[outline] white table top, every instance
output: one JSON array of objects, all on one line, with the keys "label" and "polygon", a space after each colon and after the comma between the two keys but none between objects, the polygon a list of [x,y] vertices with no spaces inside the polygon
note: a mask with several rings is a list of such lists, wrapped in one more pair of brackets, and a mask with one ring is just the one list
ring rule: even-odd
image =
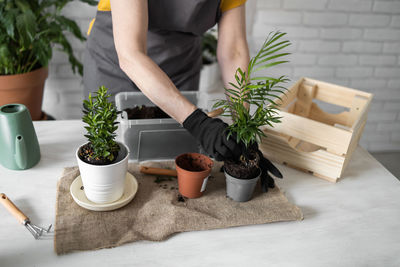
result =
[{"label": "white table top", "polygon": [[[277,182],[291,202],[299,206],[304,214],[304,221],[284,222],[216,230],[180,233],[162,242],[151,242],[143,241],[124,245],[116,248],[73,253],[57,257],[53,250],[53,237],[38,241],[2,207],[0,207],[0,266],[173,266],[400,266],[400,182],[367,152],[359,146],[344,174],[344,179],[334,184],[284,166],[279,166],[285,178]],[[83,124],[78,121],[34,122],[41,149],[41,162],[31,169],[23,171],[12,171],[0,166],[0,192],[6,193],[15,204],[31,218],[32,222],[41,225],[55,224],[55,212],[56,185],[64,167],[76,165],[74,154],[77,147],[85,141],[83,135]]]}]

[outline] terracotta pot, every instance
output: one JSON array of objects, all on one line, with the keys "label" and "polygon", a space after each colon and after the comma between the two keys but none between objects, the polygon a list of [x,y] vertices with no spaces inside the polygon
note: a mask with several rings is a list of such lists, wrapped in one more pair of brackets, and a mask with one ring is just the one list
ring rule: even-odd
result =
[{"label": "terracotta pot", "polygon": [[48,70],[46,66],[28,73],[12,75],[0,75],[0,106],[7,104],[13,103],[24,104],[28,109],[30,113],[33,120],[40,120],[43,116],[41,108],[42,104],[44,84],[46,79],[48,75]]},{"label": "terracotta pot", "polygon": [[208,157],[202,154],[196,153],[186,153],[177,157],[175,161],[178,179],[178,185],[180,194],[186,197],[191,198],[196,198],[201,197],[205,190],[208,179],[211,169],[213,165],[213,161]]}]

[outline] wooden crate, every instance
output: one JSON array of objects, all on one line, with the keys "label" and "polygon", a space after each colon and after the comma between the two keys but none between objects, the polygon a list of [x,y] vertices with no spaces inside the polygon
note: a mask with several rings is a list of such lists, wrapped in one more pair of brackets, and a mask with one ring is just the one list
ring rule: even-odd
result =
[{"label": "wooden crate", "polygon": [[[357,146],[365,125],[369,106],[372,99],[372,94],[307,78],[300,78],[286,93],[282,100],[277,101],[280,106],[279,114],[282,118],[280,123],[274,124],[274,127],[265,126],[263,130],[267,137],[262,138],[260,148],[267,158],[272,160],[310,173],[316,176],[335,183],[341,176]],[[326,113],[313,101],[314,99],[344,107],[346,111],[336,114]]]}]

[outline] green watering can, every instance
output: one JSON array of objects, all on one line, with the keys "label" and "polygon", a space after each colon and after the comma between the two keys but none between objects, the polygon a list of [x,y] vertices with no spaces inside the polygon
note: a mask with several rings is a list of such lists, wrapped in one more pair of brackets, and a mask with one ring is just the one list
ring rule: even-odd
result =
[{"label": "green watering can", "polygon": [[0,107],[0,162],[4,167],[15,170],[22,170],[31,168],[39,162],[40,158],[40,148],[29,111],[24,104],[8,104]]}]

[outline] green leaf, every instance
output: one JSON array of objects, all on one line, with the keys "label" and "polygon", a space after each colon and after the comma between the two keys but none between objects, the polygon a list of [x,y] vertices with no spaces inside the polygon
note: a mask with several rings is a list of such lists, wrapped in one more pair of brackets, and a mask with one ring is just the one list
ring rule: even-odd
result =
[{"label": "green leaf", "polygon": [[86,39],[82,34],[79,27],[75,21],[69,19],[64,16],[56,16],[55,18],[63,28],[63,29],[68,31],[72,33],[77,38],[82,41],[86,40]]},{"label": "green leaf", "polygon": [[15,35],[15,22],[18,11],[15,9],[11,9],[4,13],[2,12],[0,15],[0,22],[2,27],[5,27],[6,32],[8,36],[12,39],[14,39]]},{"label": "green leaf", "polygon": [[275,55],[262,59],[264,60],[259,61],[254,65],[257,66],[263,63],[271,60],[274,59],[281,57],[283,57],[290,54],[291,53],[284,53],[276,55]]},{"label": "green leaf", "polygon": [[[291,53],[280,52],[290,44],[290,41],[280,39],[287,33],[275,32],[268,35],[262,47],[254,57],[249,62],[247,71],[237,68],[234,77],[237,84],[229,83],[234,89],[229,88],[225,88],[225,94],[228,100],[220,100],[215,103],[213,107],[223,107],[224,111],[228,111],[226,115],[230,116],[233,122],[229,127],[229,137],[234,133],[237,139],[237,142],[241,141],[247,146],[252,143],[261,141],[261,137],[265,135],[259,128],[261,126],[279,122],[279,117],[274,116],[278,114],[276,110],[277,106],[274,100],[280,99],[286,89],[282,84],[288,81],[287,77],[283,75],[277,78],[264,76],[253,76],[256,72],[264,69],[288,62],[284,58]],[[254,112],[244,106],[245,103],[256,107]]]},{"label": "green leaf", "polygon": [[22,12],[23,13],[28,12],[32,12],[32,9],[31,11],[30,7],[28,3],[30,2],[18,0],[14,0],[16,5]]},{"label": "green leaf", "polygon": [[98,4],[98,1],[92,0],[79,0],[90,5],[95,6]]},{"label": "green leaf", "polygon": [[[69,42],[65,35],[66,32],[71,32],[73,36],[81,40],[85,39],[76,23],[72,20],[64,16],[60,15],[62,8],[72,0],[43,0],[37,1],[15,0],[0,0],[0,46],[6,45],[8,54],[3,47],[3,56],[7,56],[7,58],[2,57],[0,67],[0,75],[5,74],[16,74],[28,72],[41,66],[46,66],[52,57],[52,47],[56,44],[60,44],[62,49],[68,56],[73,71],[78,71],[81,75],[83,72],[83,67],[80,61],[76,58]],[[95,5],[98,1],[88,0],[81,0],[81,2]]]},{"label": "green leaf", "polygon": [[[51,46],[44,40],[40,39],[33,43],[32,47],[32,51],[35,56],[37,60],[40,64],[42,66],[47,66],[48,64],[48,62],[52,55],[52,50]],[[30,66],[33,67],[35,66]]]},{"label": "green leaf", "polygon": [[33,41],[35,37],[36,31],[36,18],[32,11],[31,10],[27,10],[17,16],[16,19],[16,27],[20,37],[22,46],[21,49],[28,49],[30,45]]},{"label": "green leaf", "polygon": [[254,80],[267,81],[275,81],[278,79],[270,77],[261,76],[259,77],[251,77],[250,80]]},{"label": "green leaf", "polygon": [[267,64],[264,65],[255,69],[254,72],[260,71],[260,70],[268,68],[274,66],[285,63],[289,62],[287,61],[278,61],[276,62],[275,62]]},{"label": "green leaf", "polygon": [[114,140],[116,136],[115,131],[119,128],[116,126],[117,110],[113,103],[108,101],[110,95],[107,88],[102,85],[94,95],[89,94],[88,100],[83,100],[83,105],[89,115],[83,117],[83,121],[88,125],[84,127],[87,131],[86,136],[92,144],[95,157],[112,159],[115,156],[110,152],[118,151],[119,147]]},{"label": "green leaf", "polygon": [[[275,50],[269,51],[266,52],[261,54],[260,57],[263,58],[267,56],[275,53],[289,46],[290,44],[291,43],[287,44],[283,46],[276,48]],[[291,53],[287,53],[288,56]]]}]

